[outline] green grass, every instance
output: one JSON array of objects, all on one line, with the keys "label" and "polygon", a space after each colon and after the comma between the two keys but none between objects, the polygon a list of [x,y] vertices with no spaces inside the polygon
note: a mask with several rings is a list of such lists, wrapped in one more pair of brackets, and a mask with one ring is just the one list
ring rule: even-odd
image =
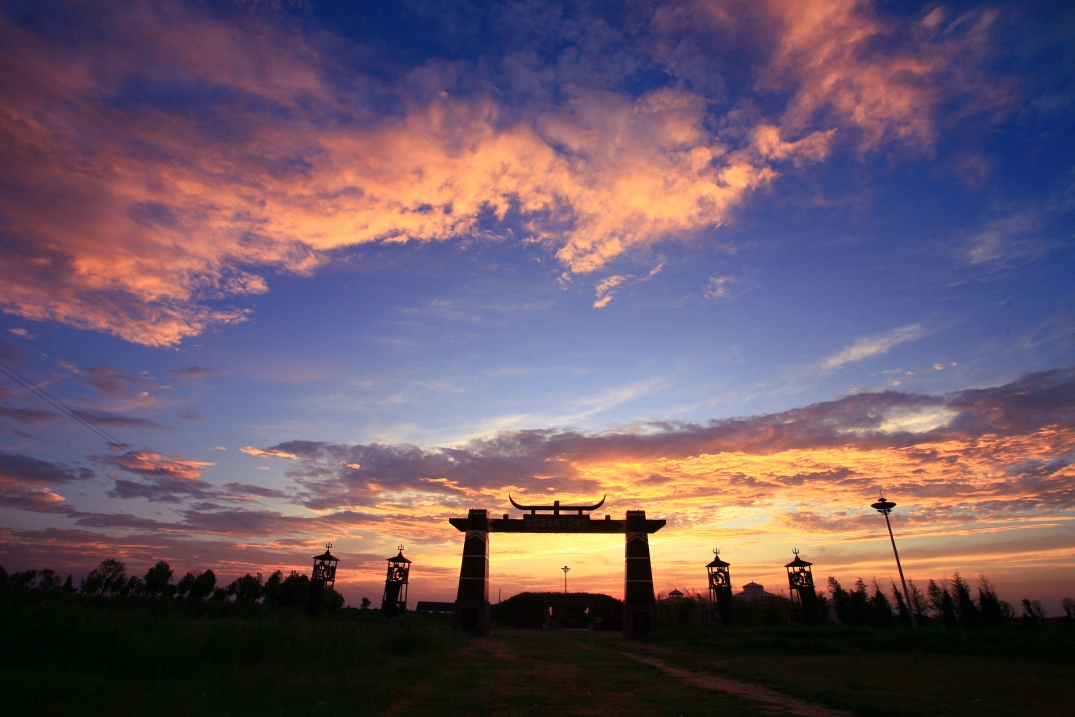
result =
[{"label": "green grass", "polygon": [[300,614],[216,604],[190,605],[176,601],[135,602],[28,596],[4,596],[0,601],[0,687],[6,714],[161,715],[184,713],[215,715],[325,714],[374,715],[387,707],[394,692],[393,685],[432,668],[445,655],[467,644],[467,639],[453,635],[446,620],[412,615],[404,621],[386,621],[374,612],[351,611],[312,619]]},{"label": "green grass", "polygon": [[495,628],[493,638],[472,640],[452,633],[448,619],[417,615],[387,622],[376,612],[346,611],[317,618],[255,606],[166,600],[144,601],[30,594],[0,594],[0,708],[11,715],[166,715],[186,713],[204,715],[484,715],[762,715],[759,704],[716,691],[683,684],[655,667],[634,661],[625,652],[647,653],[679,668],[765,685],[784,694],[868,716],[1075,714],[1075,628],[1059,620],[1037,629],[919,630],[852,628],[665,628],[645,639],[628,641],[615,632],[570,632]]},{"label": "green grass", "polygon": [[639,663],[603,646],[610,640],[623,642],[618,633],[551,631],[497,627],[491,638],[477,639],[434,672],[408,684],[388,714],[392,717],[426,716],[463,717],[467,715],[529,717],[556,715],[560,717],[589,716],[646,717],[652,716],[765,715],[756,704],[725,694],[684,685],[653,667]]},{"label": "green grass", "polygon": [[791,627],[750,627],[744,628],[688,627],[682,626],[661,629],[646,640],[651,643],[685,648],[719,654],[830,654],[911,652],[931,654],[988,656],[1062,664],[1075,664],[1075,623],[1064,620],[1051,620],[1041,627],[1025,628],[1018,624],[1000,628],[946,630],[934,627],[916,629],[851,627],[835,625],[815,628]]},{"label": "green grass", "polygon": [[1051,621],[1048,625],[1030,630],[1018,627],[971,630],[921,630],[830,627],[815,629],[796,628],[694,629],[667,629],[639,642],[610,644],[610,648],[651,652],[674,665],[769,686],[779,692],[864,715],[882,717],[930,715],[1075,715],[1075,628],[1062,621]]}]

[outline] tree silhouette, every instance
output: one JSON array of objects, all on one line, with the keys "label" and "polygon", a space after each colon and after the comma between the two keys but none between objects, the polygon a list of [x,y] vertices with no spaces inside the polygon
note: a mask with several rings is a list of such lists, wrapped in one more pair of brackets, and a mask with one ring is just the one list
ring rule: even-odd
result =
[{"label": "tree silhouette", "polygon": [[216,578],[212,569],[197,573],[190,571],[178,582],[177,591],[181,597],[186,597],[194,601],[201,601],[213,594],[216,586]]},{"label": "tree silhouette", "polygon": [[910,626],[910,614],[903,595],[890,579],[891,587],[891,591],[897,607],[899,625]]},{"label": "tree silhouette", "polygon": [[275,607],[302,609],[306,603],[309,586],[309,577],[293,571],[288,578],[283,578],[282,571],[278,570],[272,574],[266,582],[263,591],[266,604]]},{"label": "tree silhouette", "polygon": [[980,575],[980,583],[978,589],[978,605],[982,624],[990,627],[1003,625],[1007,621],[1010,608],[998,598],[994,588],[984,575]]},{"label": "tree silhouette", "polygon": [[910,598],[917,622],[924,623],[928,618],[929,605],[926,597],[918,586],[912,580],[908,580]]},{"label": "tree silhouette", "polygon": [[169,564],[165,561],[158,561],[155,565],[148,570],[144,578],[145,594],[150,597],[155,597],[164,594],[171,584],[173,576],[173,572]]},{"label": "tree silhouette", "polygon": [[832,597],[833,607],[835,613],[840,622],[846,624],[853,624],[854,618],[851,605],[851,599],[848,593],[833,576],[828,577],[828,588]]},{"label": "tree silhouette", "polygon": [[255,576],[247,574],[239,578],[227,587],[227,594],[235,596],[236,602],[249,603],[255,602],[262,597],[263,591],[263,582],[262,575],[259,573]]},{"label": "tree silhouette", "polygon": [[125,572],[126,568],[124,563],[113,559],[106,559],[99,564],[98,568],[91,571],[81,583],[81,593],[89,595],[109,595],[118,594],[127,583],[127,578]]},{"label": "tree silhouette", "polygon": [[278,570],[272,573],[266,581],[263,587],[264,604],[275,607],[281,605],[281,587],[283,580],[282,571]]},{"label": "tree silhouette", "polygon": [[849,592],[850,597],[852,616],[852,624],[861,625],[872,624],[871,614],[873,613],[866,585],[862,579],[858,578],[855,584],[855,589]]},{"label": "tree silhouette", "polygon": [[870,613],[870,623],[882,627],[891,627],[894,623],[891,604],[875,578],[872,583],[873,592],[869,600],[871,609]]},{"label": "tree silhouette", "polygon": [[323,594],[322,607],[323,612],[331,612],[343,607],[345,602],[344,596],[333,588],[327,585]]},{"label": "tree silhouette", "polygon": [[1046,612],[1040,601],[1027,599],[1025,597],[1021,602],[1024,611],[1021,619],[1026,624],[1032,625],[1044,622],[1046,616]]},{"label": "tree silhouette", "polygon": [[949,592],[946,584],[942,585],[937,584],[933,579],[930,579],[927,590],[931,607],[935,617],[945,626],[953,626],[957,624],[957,619],[955,609],[955,605]]},{"label": "tree silhouette", "polygon": [[875,581],[873,582],[874,592],[870,594],[865,583],[861,578],[857,579],[853,590],[846,591],[835,578],[830,577],[827,582],[832,597],[833,609],[841,623],[852,625],[891,625],[893,621],[891,605]]},{"label": "tree silhouette", "polygon": [[952,592],[960,625],[964,627],[978,627],[981,623],[981,615],[971,595],[969,586],[957,571],[953,576],[951,592]]},{"label": "tree silhouette", "polygon": [[292,571],[291,575],[283,581],[281,586],[284,606],[297,609],[303,609],[307,601],[310,582],[308,576]]},{"label": "tree silhouette", "polygon": [[7,579],[7,589],[13,592],[31,591],[39,571],[31,569],[30,570],[18,571],[11,574]]}]

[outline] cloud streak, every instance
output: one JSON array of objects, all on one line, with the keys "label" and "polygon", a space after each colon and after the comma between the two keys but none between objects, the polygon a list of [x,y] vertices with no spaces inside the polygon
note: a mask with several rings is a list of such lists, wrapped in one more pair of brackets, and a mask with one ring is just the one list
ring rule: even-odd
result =
[{"label": "cloud streak", "polygon": [[856,362],[873,356],[885,354],[895,346],[921,338],[929,334],[921,324],[915,323],[877,335],[858,338],[849,346],[824,360],[820,366],[825,369],[834,369],[848,363]]},{"label": "cloud streak", "polygon": [[[957,392],[941,398],[893,392],[855,395],[776,414],[698,424],[650,423],[643,432],[587,434],[566,430],[508,431],[452,449],[399,445],[345,445],[312,441],[290,441],[256,453],[262,456],[282,455],[290,459],[288,473],[301,487],[299,498],[307,507],[323,510],[347,506],[421,505],[430,502],[448,506],[500,500],[504,492],[582,495],[606,491],[627,501],[643,496],[690,513],[716,501],[723,505],[760,506],[794,494],[811,503],[861,499],[882,483],[907,495],[966,504],[971,515],[1011,515],[1071,507],[1075,486],[1069,455],[1075,447],[1075,374],[1069,369],[1032,375],[1006,386]],[[811,494],[821,485],[824,494]]]}]

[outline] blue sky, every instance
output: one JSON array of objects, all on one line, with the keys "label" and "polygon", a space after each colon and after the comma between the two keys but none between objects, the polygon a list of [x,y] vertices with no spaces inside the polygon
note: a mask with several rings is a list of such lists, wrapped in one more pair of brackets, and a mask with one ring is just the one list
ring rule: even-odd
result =
[{"label": "blue sky", "polygon": [[[880,483],[908,510],[908,563],[920,578],[983,570],[976,557],[1004,530],[1027,536],[1000,577],[1002,587],[1058,599],[1071,577],[1069,502],[1072,473],[1072,406],[1068,401],[1075,329],[1073,12],[1050,3],[929,4],[839,2],[638,4],[612,12],[582,4],[401,4],[389,10],[319,3],[277,9],[225,3],[8,4],[3,12],[0,235],[3,359],[124,442],[111,449],[91,433],[3,379],[3,564],[83,570],[118,551],[133,567],[166,556],[179,566],[237,572],[292,564],[323,541],[337,541],[355,589],[373,593],[382,559],[404,540],[429,567],[423,592],[449,598],[459,550],[445,519],[471,506],[502,510],[509,489],[586,496],[622,467],[609,500],[615,511],[642,501],[674,519],[664,550],[706,563],[711,541],[741,551],[748,576],[776,580],[791,543],[823,553],[841,579],[890,569],[883,549],[850,549],[873,528],[809,522],[860,512]],[[738,485],[729,446],[703,443],[667,457],[586,448],[569,468],[496,479],[417,463],[412,473],[347,468],[349,455],[503,451],[498,460],[532,460],[527,435],[663,440],[735,418],[760,425],[802,406],[830,427],[847,397],[872,396],[868,422],[841,427],[849,451],[872,434],[887,466],[910,445],[948,451],[970,410],[970,391],[1023,385],[1051,413],[966,470],[996,479],[982,486],[939,473],[929,490],[906,474],[868,475],[866,454],[825,459],[834,483],[718,498]],[[519,564],[500,576],[507,590],[528,587],[575,546],[568,540],[519,549]],[[571,579],[616,593],[617,547],[603,546]],[[667,588],[701,583],[689,559],[667,558]],[[782,465],[822,463],[821,454],[786,455],[777,444],[755,450]],[[996,426],[958,434],[968,456],[1002,433]],[[209,502],[176,493],[153,468],[199,487]],[[680,476],[651,482],[657,459],[679,461]],[[1047,465],[1050,487],[1015,484]],[[801,529],[773,519],[799,510]],[[220,511],[259,527],[255,536]]]}]

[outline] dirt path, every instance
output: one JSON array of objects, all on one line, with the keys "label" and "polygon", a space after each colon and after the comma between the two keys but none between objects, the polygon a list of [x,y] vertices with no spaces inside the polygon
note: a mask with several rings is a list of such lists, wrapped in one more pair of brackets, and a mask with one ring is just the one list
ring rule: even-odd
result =
[{"label": "dirt path", "polygon": [[657,668],[683,682],[703,689],[720,691],[759,703],[763,710],[771,714],[792,715],[799,717],[853,717],[852,713],[811,704],[801,700],[784,695],[755,684],[708,674],[701,674],[675,667],[656,657],[636,654],[628,652],[620,652],[626,657]]},{"label": "dirt path", "polygon": [[475,640],[425,674],[409,679],[381,717],[424,717],[431,714],[448,717],[646,717],[721,715],[751,717],[779,714],[829,717],[840,713],[795,711],[784,703],[763,700],[722,687],[691,682],[659,660],[659,665],[619,650],[596,644],[592,634],[578,635],[549,631],[499,630],[492,637]]}]

